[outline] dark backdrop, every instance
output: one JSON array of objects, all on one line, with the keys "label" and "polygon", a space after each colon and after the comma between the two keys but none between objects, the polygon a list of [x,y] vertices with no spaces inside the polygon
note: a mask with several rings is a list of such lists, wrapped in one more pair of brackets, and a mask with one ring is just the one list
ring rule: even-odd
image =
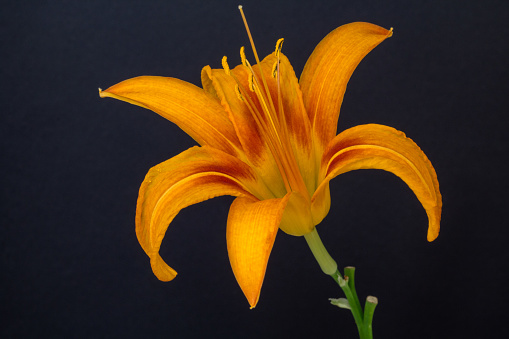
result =
[{"label": "dark backdrop", "polygon": [[[222,56],[228,54],[231,67],[239,61],[238,50],[248,42],[235,1],[40,1],[3,3],[0,15],[1,53],[1,221],[0,336],[7,338],[91,338],[95,337],[210,338],[356,338],[356,329],[350,312],[329,305],[328,298],[342,295],[331,279],[322,274],[303,239],[279,233],[272,253],[260,300],[255,310],[250,309],[231,271],[226,253],[225,229],[230,197],[219,198],[185,209],[175,220],[164,240],[162,254],[180,274],[171,284],[157,281],[134,234],[134,216],[138,187],[150,167],[194,145],[194,141],[173,125],[150,111],[109,99],[100,99],[97,90],[137,75],[159,75],[176,77],[200,85],[200,69],[208,64],[219,69]],[[349,83],[339,123],[339,130],[363,123],[382,123],[402,130],[420,145],[436,167],[444,202],[441,234],[433,244],[426,241],[427,216],[410,190],[396,176],[380,171],[359,171],[341,175],[332,182],[332,211],[318,228],[325,244],[341,266],[357,266],[358,291],[363,301],[368,293],[380,298],[374,321],[375,338],[495,338],[507,332],[507,189],[508,41],[509,1],[262,1],[244,0],[243,5],[261,55],[272,52],[277,38],[285,37],[284,50],[299,75],[314,46],[335,27],[354,21],[368,21],[394,30],[394,36],[377,47],[359,66]]]}]

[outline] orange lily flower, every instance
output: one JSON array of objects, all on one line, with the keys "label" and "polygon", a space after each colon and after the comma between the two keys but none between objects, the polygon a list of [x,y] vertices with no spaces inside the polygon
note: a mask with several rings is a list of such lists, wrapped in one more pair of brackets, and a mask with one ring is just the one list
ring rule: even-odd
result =
[{"label": "orange lily flower", "polygon": [[172,280],[178,274],[160,257],[159,250],[168,226],[181,209],[213,197],[228,195],[237,197],[230,207],[226,233],[228,254],[234,274],[252,308],[257,304],[269,257],[278,229],[295,236],[309,236],[328,213],[330,206],[329,181],[340,174],[356,169],[381,169],[394,173],[408,185],[424,207],[429,219],[428,240],[432,241],[438,236],[442,205],[436,173],[429,160],[416,144],[403,133],[387,126],[372,124],[356,126],[335,135],[340,108],[348,80],[363,57],[393,32],[372,24],[356,22],[339,27],[326,36],[314,50],[298,80],[287,57],[281,53],[282,39],[278,41],[275,52],[260,61],[248,30],[256,61],[254,67],[249,63],[241,49],[242,64],[231,70],[223,57],[223,69],[204,67],[201,74],[203,89],[175,78],[144,76],[126,80],[100,92],[100,96],[119,99],[151,110],[176,124],[199,144],[150,169],[140,188],[136,214],[136,233],[141,246],[149,257],[153,273],[162,281]]}]

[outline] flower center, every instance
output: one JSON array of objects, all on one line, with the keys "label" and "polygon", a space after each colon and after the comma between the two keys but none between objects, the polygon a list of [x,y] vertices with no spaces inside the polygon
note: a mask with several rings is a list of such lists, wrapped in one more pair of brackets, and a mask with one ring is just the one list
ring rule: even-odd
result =
[{"label": "flower center", "polygon": [[[277,41],[275,53],[276,61],[272,69],[272,77],[276,79],[277,89],[277,102],[272,96],[257,53],[254,42],[241,6],[239,7],[259,71],[260,77],[257,76],[251,65],[245,56],[244,48],[241,48],[241,54],[242,64],[249,69],[249,89],[247,90],[236,79],[238,93],[247,106],[255,121],[274,158],[287,191],[288,192],[296,191],[301,193],[310,202],[310,196],[303,179],[290,143],[290,139],[283,106],[283,100],[281,92],[280,69],[280,56],[283,40],[282,38]],[[259,103],[258,106],[254,103],[248,92],[248,90],[254,92]],[[226,58],[223,58],[223,66],[226,72],[230,73],[226,62]]]}]

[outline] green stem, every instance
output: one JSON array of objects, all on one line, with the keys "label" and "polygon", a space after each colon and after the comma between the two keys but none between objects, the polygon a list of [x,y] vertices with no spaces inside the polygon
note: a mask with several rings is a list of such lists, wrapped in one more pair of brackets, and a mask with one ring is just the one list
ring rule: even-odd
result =
[{"label": "green stem", "polygon": [[329,254],[325,248],[315,228],[309,233],[304,235],[304,239],[305,238],[315,258],[320,266],[322,270],[325,274],[330,275],[334,274],[337,270],[337,265],[336,263]]},{"label": "green stem", "polygon": [[345,279],[348,278],[348,286],[349,286],[353,296],[357,308],[362,310],[356,291],[355,284],[355,267],[350,266],[346,266],[344,270]]},{"label": "green stem", "polygon": [[372,330],[372,321],[375,308],[378,302],[376,297],[369,296],[366,301],[365,310],[363,311],[356,292],[355,285],[355,267],[345,267],[345,277],[338,271],[336,262],[334,261],[325,248],[315,228],[314,230],[304,236],[314,256],[324,273],[331,276],[342,289],[347,299],[359,333],[360,339],[373,339]]},{"label": "green stem", "polygon": [[336,271],[331,277],[336,281],[343,291],[350,305],[352,314],[353,316],[359,332],[360,338],[364,339],[362,335],[363,330],[363,312],[359,302],[354,295],[348,283],[348,279],[343,279],[339,271]]},{"label": "green stem", "polygon": [[363,330],[364,338],[369,339],[373,339],[372,328],[372,322],[374,311],[378,303],[378,299],[376,297],[372,296],[368,296],[366,300],[366,302],[364,310],[364,315]]}]

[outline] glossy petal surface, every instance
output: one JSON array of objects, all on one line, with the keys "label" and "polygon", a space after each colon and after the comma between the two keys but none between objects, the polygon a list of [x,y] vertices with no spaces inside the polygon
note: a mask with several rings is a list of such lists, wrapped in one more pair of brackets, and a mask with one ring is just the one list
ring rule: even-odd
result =
[{"label": "glossy petal surface", "polygon": [[327,187],[329,181],[338,175],[349,171],[361,169],[381,169],[392,173],[398,176],[410,187],[425,209],[429,218],[428,240],[432,242],[439,234],[442,204],[442,200],[435,170],[426,156],[416,144],[403,133],[393,128],[381,125],[370,124],[357,126],[344,131],[330,142],[322,158],[323,180],[313,199],[317,199]]},{"label": "glossy petal surface", "polygon": [[151,110],[176,124],[201,145],[209,145],[230,154],[236,154],[240,144],[233,126],[218,101],[213,99],[203,90],[189,83],[173,78],[150,76],[142,76],[123,81],[99,93],[103,97],[110,97],[128,102]]},{"label": "glossy petal surface", "polygon": [[226,238],[229,258],[235,277],[251,306],[251,308],[255,307],[258,301],[267,266],[268,261],[288,198],[289,195],[282,199],[272,199],[260,201],[239,197],[232,203],[228,217]]},{"label": "glossy petal surface", "polygon": [[299,82],[304,96],[304,101],[315,135],[323,148],[336,134],[339,114],[347,84],[353,72],[362,59],[375,47],[388,37],[392,35],[392,31],[383,28],[369,23],[357,22],[339,27],[327,35],[317,46],[306,63]]},{"label": "glossy petal surface", "polygon": [[203,147],[194,147],[154,167],[150,170],[141,186],[138,199],[136,217],[136,234],[141,245],[151,260],[151,265],[154,273],[160,280],[167,281],[175,278],[176,272],[163,261],[158,252],[167,229],[170,223],[179,212],[183,208],[214,197],[225,195],[250,197],[252,199],[256,199],[249,191],[257,190],[249,184],[256,185],[253,174],[249,167],[237,159],[223,152],[205,146]]}]

